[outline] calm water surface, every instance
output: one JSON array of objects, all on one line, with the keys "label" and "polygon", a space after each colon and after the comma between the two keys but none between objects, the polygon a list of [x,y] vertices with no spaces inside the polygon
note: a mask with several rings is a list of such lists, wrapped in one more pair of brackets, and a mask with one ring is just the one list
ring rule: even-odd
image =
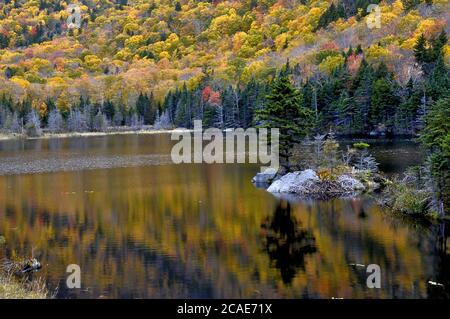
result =
[{"label": "calm water surface", "polygon": [[[420,226],[382,211],[370,198],[327,201],[283,201],[253,186],[250,181],[259,168],[253,165],[172,165],[170,159],[171,142],[169,135],[117,136],[0,142],[0,234],[7,238],[7,246],[0,249],[0,257],[31,256],[32,249],[44,266],[39,275],[44,276],[52,289],[58,289],[57,298],[329,298],[422,298],[442,296],[446,293],[426,284],[430,280],[449,284],[449,254],[445,247],[445,225]],[[381,169],[388,173],[399,172],[423,159],[421,150],[411,142],[376,142],[373,148],[374,154],[381,163]],[[382,271],[381,289],[367,289],[365,268],[351,264],[379,264]],[[68,290],[65,285],[68,264],[79,264],[82,271],[82,290]]]}]

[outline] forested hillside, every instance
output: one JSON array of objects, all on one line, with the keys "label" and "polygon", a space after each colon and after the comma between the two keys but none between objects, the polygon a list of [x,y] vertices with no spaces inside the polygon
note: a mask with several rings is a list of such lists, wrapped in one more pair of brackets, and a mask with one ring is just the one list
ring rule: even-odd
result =
[{"label": "forested hillside", "polygon": [[[394,1],[348,0],[327,1],[321,0],[172,1],[166,0],[88,0],[68,2],[52,0],[7,0],[0,2],[0,126],[7,131],[20,131],[25,124],[32,128],[48,126],[51,131],[100,130],[109,125],[128,125],[155,124],[159,127],[191,127],[194,119],[203,119],[206,125],[221,127],[251,126],[255,124],[255,111],[263,106],[274,77],[286,75],[302,95],[302,105],[314,111],[317,130],[325,130],[332,126],[340,134],[415,134],[422,128],[426,112],[449,88],[450,47],[447,40],[450,0],[398,0]],[[78,5],[81,12],[81,28],[68,29],[67,20],[72,11],[67,9],[70,4]],[[381,11],[380,29],[366,22],[376,18],[376,10],[369,14],[367,8],[370,3],[379,4]]]}]

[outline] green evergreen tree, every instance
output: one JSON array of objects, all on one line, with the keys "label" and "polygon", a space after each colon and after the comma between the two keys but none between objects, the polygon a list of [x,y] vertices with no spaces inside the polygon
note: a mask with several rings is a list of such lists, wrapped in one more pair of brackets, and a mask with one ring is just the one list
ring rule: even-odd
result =
[{"label": "green evergreen tree", "polygon": [[448,91],[447,96],[439,100],[431,109],[425,119],[426,126],[422,133],[421,138],[422,142],[428,147],[431,152],[429,159],[431,165],[431,169],[437,183],[439,194],[438,193],[439,199],[443,201],[444,209],[448,214],[450,211],[450,120],[450,96]]},{"label": "green evergreen tree", "polygon": [[146,125],[151,124],[149,123],[150,113],[150,102],[149,98],[146,94],[140,93],[136,102],[136,109],[139,117],[143,120]]},{"label": "green evergreen tree", "polygon": [[370,116],[370,123],[375,127],[379,124],[393,124],[391,123],[393,112],[395,111],[396,99],[393,91],[392,86],[386,79],[382,78],[375,81],[373,88],[373,93],[371,101]]},{"label": "green evergreen tree", "polygon": [[148,102],[146,111],[143,118],[144,118],[144,124],[149,125],[153,125],[155,121],[156,117],[157,107],[157,102],[156,102],[154,97],[153,92],[151,92],[147,99]]},{"label": "green evergreen tree", "polygon": [[334,122],[335,126],[339,132],[346,134],[348,133],[352,133],[352,127],[353,129],[352,120],[352,100],[349,96],[347,91],[343,90],[338,100],[333,104]]},{"label": "green evergreen tree", "polygon": [[368,115],[370,107],[374,73],[373,68],[363,59],[355,77],[354,77],[351,85],[349,89],[349,95],[352,101],[351,105],[352,123],[351,133],[356,134],[365,133],[368,122]]},{"label": "green evergreen tree", "polygon": [[106,100],[103,104],[103,113],[106,117],[109,120],[107,121],[112,121],[113,117],[114,117],[115,109],[114,105],[110,100]]},{"label": "green evergreen tree", "polygon": [[426,39],[424,34],[422,33],[417,40],[415,44],[413,49],[416,60],[419,64],[423,64],[429,62],[429,54],[427,46],[427,39]]},{"label": "green evergreen tree", "polygon": [[280,143],[279,148],[280,150],[281,164],[289,169],[290,165],[289,160],[292,155],[293,147],[297,143],[309,133],[313,123],[313,112],[300,104],[302,99],[300,91],[293,86],[287,77],[278,77],[272,85],[270,94],[266,98],[266,102],[265,106],[257,111],[257,118],[259,122],[259,127],[268,128],[278,128],[280,131]]},{"label": "green evergreen tree", "polygon": [[443,29],[440,34],[435,38],[432,39],[431,42],[432,49],[431,56],[434,61],[438,60],[439,58],[443,56],[443,50],[448,41],[447,35],[445,31]]},{"label": "green evergreen tree", "polygon": [[429,95],[436,101],[446,94],[446,93],[450,88],[450,77],[449,70],[446,66],[442,55],[440,55],[437,60],[430,76],[429,77]]}]

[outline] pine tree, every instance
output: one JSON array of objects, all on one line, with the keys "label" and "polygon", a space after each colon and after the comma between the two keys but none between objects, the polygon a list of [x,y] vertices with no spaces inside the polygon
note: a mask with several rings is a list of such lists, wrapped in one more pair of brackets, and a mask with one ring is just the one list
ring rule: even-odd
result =
[{"label": "pine tree", "polygon": [[425,74],[425,75],[429,75],[430,71],[431,71],[430,68],[429,63],[431,62],[433,53],[431,49],[429,49],[428,44],[428,42],[424,35],[425,34],[421,34],[417,40],[416,43],[413,48],[416,61],[418,62]]},{"label": "pine tree", "polygon": [[429,77],[429,95],[436,101],[447,94],[450,89],[450,77],[449,70],[446,66],[442,55],[440,55],[437,60],[430,76]]},{"label": "pine tree", "polygon": [[141,92],[138,97],[137,101],[136,102],[136,109],[139,117],[143,119],[146,119],[144,118],[148,117],[149,107],[149,100],[147,95]]},{"label": "pine tree", "polygon": [[352,100],[349,96],[347,91],[343,90],[338,100],[333,104],[334,116],[334,125],[344,133],[350,133],[352,129]]},{"label": "pine tree", "polygon": [[103,112],[109,121],[112,121],[113,117],[114,119],[115,109],[114,105],[110,100],[106,100],[103,104],[103,109],[102,107]]},{"label": "pine tree", "polygon": [[280,155],[283,166],[290,168],[289,160],[292,154],[294,144],[298,142],[309,133],[313,122],[313,112],[309,109],[301,105],[301,92],[293,86],[287,77],[278,77],[272,85],[271,92],[266,98],[267,101],[265,106],[257,111],[257,118],[259,122],[259,127],[270,128],[278,128],[280,131]]},{"label": "pine tree", "polygon": [[236,122],[236,118],[235,105],[233,97],[233,89],[229,85],[222,93],[222,109],[224,124],[225,128],[233,128],[238,127],[237,123]]},{"label": "pine tree", "polygon": [[179,102],[178,106],[182,108],[183,108],[183,117],[181,120],[183,124],[182,126],[189,128],[193,128],[192,100],[191,93],[187,88],[186,83],[184,83],[181,91],[179,94]]},{"label": "pine tree", "polygon": [[330,23],[337,20],[341,18],[346,18],[346,14],[344,6],[341,4],[336,5],[333,1],[331,4],[324,13],[320,16],[316,30],[327,27]]},{"label": "pine tree", "polygon": [[393,91],[392,86],[386,79],[382,78],[375,81],[373,89],[373,93],[371,101],[370,116],[370,120],[371,124],[375,127],[379,124],[384,124],[388,123],[388,120],[392,120],[391,116],[395,108],[396,102],[396,98]]},{"label": "pine tree", "polygon": [[447,35],[445,31],[446,30],[442,30],[440,34],[435,38],[431,39],[432,51],[431,53],[433,61],[437,61],[439,58],[443,56],[444,52],[444,48],[448,41]]},{"label": "pine tree", "polygon": [[144,121],[146,125],[153,125],[155,121],[156,117],[157,104],[155,100],[153,92],[151,92],[149,97],[148,98],[148,108],[146,113],[144,116]]},{"label": "pine tree", "polygon": [[415,133],[416,129],[416,116],[419,106],[421,102],[421,96],[420,91],[413,82],[411,78],[407,84],[404,90],[404,100],[399,106],[398,111],[396,115],[396,131],[405,134],[411,134]]},{"label": "pine tree", "polygon": [[19,109],[19,117],[24,118],[31,112],[32,108],[32,100],[30,96],[28,96],[18,105]]},{"label": "pine tree", "polygon": [[417,62],[421,64],[428,62],[429,58],[427,46],[427,41],[423,33],[422,33],[417,40],[416,43],[413,48],[415,57]]},{"label": "pine tree", "polygon": [[176,105],[174,95],[175,94],[171,91],[169,91],[164,100],[163,107],[164,110],[167,110],[170,118],[171,123],[175,124],[176,109]]},{"label": "pine tree", "polygon": [[113,118],[111,122],[113,126],[119,126],[123,125],[124,117],[124,113],[122,107],[119,105],[115,110]]},{"label": "pine tree", "polygon": [[375,80],[382,79],[391,80],[393,79],[393,75],[392,74],[389,70],[387,66],[384,62],[381,62],[375,71],[374,77],[375,75]]},{"label": "pine tree", "polygon": [[437,183],[439,192],[438,197],[443,203],[445,212],[450,212],[450,120],[450,96],[447,92],[447,96],[437,101],[425,118],[426,126],[422,133],[421,138],[422,142],[428,147],[431,152],[429,159],[431,165],[431,169]]},{"label": "pine tree", "polygon": [[267,87],[263,84],[259,83],[253,78],[242,90],[240,94],[240,109],[241,113],[240,117],[242,121],[242,125],[247,128],[253,125],[253,121],[255,116],[255,109],[260,108],[264,102],[264,98],[267,93]]}]

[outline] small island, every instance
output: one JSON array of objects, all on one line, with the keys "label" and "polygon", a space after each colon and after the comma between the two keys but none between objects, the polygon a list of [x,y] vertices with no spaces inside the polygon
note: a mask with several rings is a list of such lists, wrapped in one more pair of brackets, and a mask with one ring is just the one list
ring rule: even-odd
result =
[{"label": "small island", "polygon": [[[355,143],[344,152],[339,150],[339,145],[331,131],[329,134],[315,137],[313,141],[308,143],[302,148],[303,160],[300,160],[300,166],[309,168],[282,173],[288,171],[285,167],[276,173],[261,173],[254,177],[253,182],[267,189],[268,192],[275,194],[292,194],[302,198],[309,198],[326,200],[334,198],[354,197],[366,192],[380,191],[390,182],[379,173],[377,163],[368,150],[370,144],[362,143]],[[316,154],[312,156],[304,151],[312,146]]]}]

